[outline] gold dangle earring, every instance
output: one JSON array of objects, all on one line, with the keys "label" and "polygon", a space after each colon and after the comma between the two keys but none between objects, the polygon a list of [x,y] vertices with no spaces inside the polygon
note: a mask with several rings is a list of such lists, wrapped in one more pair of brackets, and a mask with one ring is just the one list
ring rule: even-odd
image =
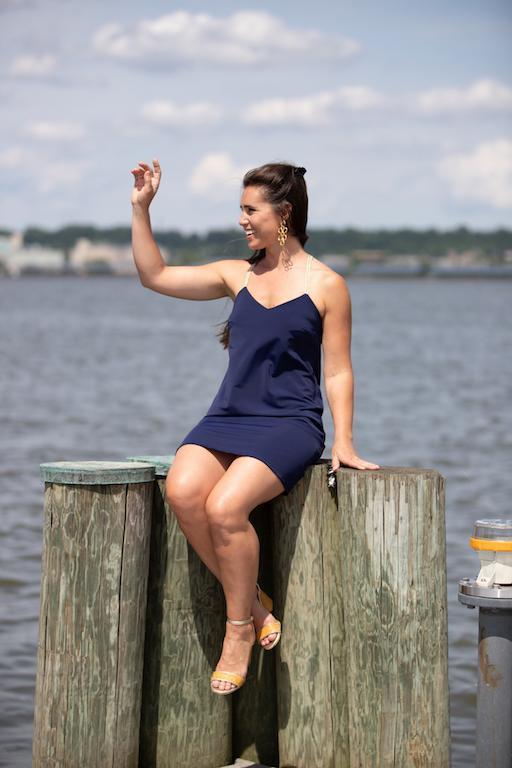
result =
[{"label": "gold dangle earring", "polygon": [[285,245],[287,240],[288,228],[286,225],[286,219],[282,218],[277,231],[277,238],[279,243],[281,247],[280,256],[282,259],[285,270],[287,271],[293,267],[293,263],[289,257],[286,251]]}]

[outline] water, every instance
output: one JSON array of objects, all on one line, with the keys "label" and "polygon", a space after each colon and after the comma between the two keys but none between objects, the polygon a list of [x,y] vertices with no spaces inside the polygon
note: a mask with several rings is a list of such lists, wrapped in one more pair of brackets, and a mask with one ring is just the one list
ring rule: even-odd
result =
[{"label": "water", "polygon": [[[28,278],[0,281],[0,411],[2,459],[0,463],[0,766],[30,767],[41,560],[43,484],[39,476],[39,464],[46,461],[122,459],[128,455],[173,453],[180,440],[204,414],[219,386],[228,357],[214,335],[230,312],[229,299],[207,302],[178,301],[147,290],[132,278]],[[354,431],[356,447],[362,457],[381,464],[436,468],[446,477],[452,760],[453,768],[474,765],[477,615],[457,602],[458,579],[477,574],[477,559],[467,544],[472,524],[479,516],[511,516],[512,474],[512,350],[511,346],[512,281],[392,280],[350,280],[353,309],[353,361],[356,384]],[[326,442],[324,457],[330,457],[333,427],[324,391]]]}]

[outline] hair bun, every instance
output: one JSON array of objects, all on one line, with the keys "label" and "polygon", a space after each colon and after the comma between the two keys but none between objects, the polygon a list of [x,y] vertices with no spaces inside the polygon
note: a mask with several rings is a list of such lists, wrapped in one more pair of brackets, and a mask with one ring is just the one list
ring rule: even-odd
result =
[{"label": "hair bun", "polygon": [[302,167],[295,167],[293,170],[294,175],[299,175],[304,176],[304,175],[306,172],[306,168]]}]

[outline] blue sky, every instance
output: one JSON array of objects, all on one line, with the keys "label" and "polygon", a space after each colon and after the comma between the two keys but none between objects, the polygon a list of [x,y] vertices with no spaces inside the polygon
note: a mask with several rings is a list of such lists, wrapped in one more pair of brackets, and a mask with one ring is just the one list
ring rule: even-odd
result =
[{"label": "blue sky", "polygon": [[162,185],[151,209],[154,227],[198,232],[237,225],[241,176],[249,167],[279,159],[305,166],[310,198],[310,226],[450,228],[461,225],[483,230],[512,225],[512,4],[499,0],[432,0],[428,3],[326,2],[176,2],[0,0],[0,23],[4,32],[0,58],[3,117],[0,127],[0,167],[5,181],[0,226],[19,228],[34,225],[51,228],[70,223],[128,225],[130,218],[131,167],[158,156],[163,170]]}]

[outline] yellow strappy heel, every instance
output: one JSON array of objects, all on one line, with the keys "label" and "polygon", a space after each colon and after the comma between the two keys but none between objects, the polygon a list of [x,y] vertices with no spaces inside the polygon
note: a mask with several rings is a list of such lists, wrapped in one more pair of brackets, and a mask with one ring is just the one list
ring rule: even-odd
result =
[{"label": "yellow strappy heel", "polygon": [[[281,622],[276,620],[264,626],[257,634],[256,639],[264,650],[268,651],[274,648],[281,638]],[[256,584],[257,594],[257,598],[262,605],[271,613],[273,606],[273,600],[260,588],[259,584]],[[278,635],[271,644],[265,645],[261,645],[261,641],[269,635],[274,633]]]},{"label": "yellow strappy heel", "polygon": [[[215,680],[234,684],[237,687],[225,690],[221,690],[212,686],[211,687],[212,692],[220,695],[224,695],[233,693],[241,687],[246,682],[246,677],[229,671],[215,670],[211,676],[211,683]],[[249,624],[253,622],[253,618],[251,615],[248,619],[238,620],[232,620],[227,617],[227,622],[239,626]],[[241,639],[240,642],[249,642],[249,641]]]}]

